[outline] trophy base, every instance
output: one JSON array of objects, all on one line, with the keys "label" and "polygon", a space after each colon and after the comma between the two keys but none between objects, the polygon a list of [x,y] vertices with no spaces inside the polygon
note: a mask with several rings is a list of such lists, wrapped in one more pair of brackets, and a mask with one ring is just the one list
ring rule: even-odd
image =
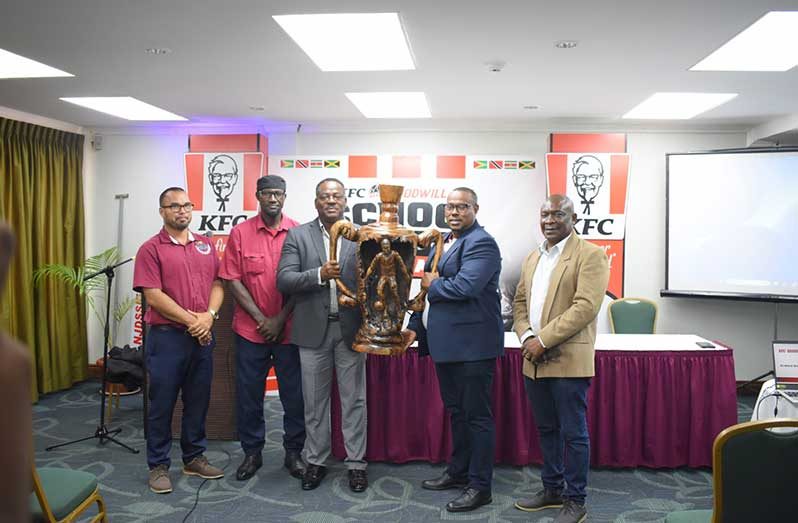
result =
[{"label": "trophy base", "polygon": [[398,333],[394,335],[386,336],[372,336],[368,338],[362,336],[358,333],[353,344],[353,349],[358,352],[386,356],[399,356],[405,353],[410,343],[415,339],[415,335],[411,330],[406,333]]}]

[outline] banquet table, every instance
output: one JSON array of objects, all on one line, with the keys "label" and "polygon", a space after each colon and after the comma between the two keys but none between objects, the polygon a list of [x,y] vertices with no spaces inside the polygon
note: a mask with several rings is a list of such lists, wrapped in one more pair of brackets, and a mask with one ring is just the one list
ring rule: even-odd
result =
[{"label": "banquet table", "polygon": [[[599,334],[596,345],[596,371],[588,395],[588,422],[591,444],[591,465],[612,467],[699,467],[712,465],[712,441],[720,431],[737,422],[737,410],[733,354],[732,349],[717,343],[715,349],[698,348],[696,341],[707,341],[695,335],[631,335]],[[367,460],[398,463],[420,460],[436,463],[448,460],[451,441],[450,426],[440,398],[434,364],[430,357],[421,357],[412,349],[402,356],[392,357],[369,355],[367,359],[367,397],[368,421]],[[506,332],[504,355],[497,360],[493,386],[493,410],[496,423],[496,462],[514,465],[541,463],[542,458],[532,413],[524,390],[522,360],[515,335]],[[337,458],[346,457],[341,433],[340,404],[335,386],[332,393],[332,451]]]}]

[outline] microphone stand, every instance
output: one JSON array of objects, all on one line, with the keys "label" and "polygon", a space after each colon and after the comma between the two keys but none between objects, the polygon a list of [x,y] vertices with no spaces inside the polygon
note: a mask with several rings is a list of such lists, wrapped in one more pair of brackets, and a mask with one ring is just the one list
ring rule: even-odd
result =
[{"label": "microphone stand", "polygon": [[102,377],[101,399],[100,416],[100,422],[93,435],[67,442],[47,447],[45,451],[50,451],[57,448],[92,439],[99,439],[100,444],[105,444],[108,440],[126,449],[135,454],[139,454],[139,450],[133,448],[119,441],[113,437],[121,431],[121,427],[110,431],[105,424],[105,408],[106,396],[108,349],[110,338],[110,323],[111,291],[113,279],[115,275],[115,269],[133,260],[133,258],[129,258],[112,266],[108,266],[96,272],[84,277],[85,282],[104,273],[107,279],[106,316],[104,330],[103,364]]}]

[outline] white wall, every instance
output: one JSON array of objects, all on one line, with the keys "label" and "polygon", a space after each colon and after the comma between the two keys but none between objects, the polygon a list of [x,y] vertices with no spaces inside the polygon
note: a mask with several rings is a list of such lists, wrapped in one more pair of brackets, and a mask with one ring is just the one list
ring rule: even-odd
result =
[{"label": "white wall", "polygon": [[[773,338],[776,304],[687,298],[658,298],[659,291],[664,285],[665,263],[664,251],[665,237],[665,168],[664,155],[668,153],[744,146],[745,136],[734,134],[721,135],[707,134],[628,134],[628,149],[632,156],[626,247],[625,295],[654,298],[659,306],[658,332],[665,333],[693,332],[709,339],[722,341],[735,349],[736,372],[738,380],[750,379],[772,369],[772,356],[770,342]],[[779,305],[778,336],[783,339],[798,339],[798,305]],[[740,245],[740,256],[756,256],[746,250],[746,245]]]},{"label": "white wall", "polygon": [[[628,150],[632,157],[627,226],[625,291],[628,296],[643,296],[656,300],[660,306],[659,333],[695,333],[734,346],[738,380],[752,378],[772,367],[769,343],[773,336],[774,304],[767,304],[658,297],[664,283],[665,191],[665,153],[718,148],[745,146],[745,133],[629,133]],[[87,252],[93,254],[116,243],[117,206],[114,194],[130,193],[126,205],[123,256],[133,255],[142,242],[157,232],[161,224],[157,209],[157,196],[164,187],[184,184],[183,155],[187,149],[187,135],[105,135],[102,151],[90,153],[94,172],[87,175]],[[548,147],[548,132],[424,132],[404,133],[379,132],[367,133],[272,134],[268,148],[271,154],[344,154],[348,153],[397,154],[434,154],[457,153],[480,154],[533,154],[542,159]],[[779,335],[783,338],[798,338],[798,305],[781,305]],[[102,344],[98,326],[92,326],[90,361],[99,357]],[[120,271],[117,282],[128,292],[132,283],[132,265]],[[539,202],[530,202],[530,215],[519,219],[534,219]]]}]

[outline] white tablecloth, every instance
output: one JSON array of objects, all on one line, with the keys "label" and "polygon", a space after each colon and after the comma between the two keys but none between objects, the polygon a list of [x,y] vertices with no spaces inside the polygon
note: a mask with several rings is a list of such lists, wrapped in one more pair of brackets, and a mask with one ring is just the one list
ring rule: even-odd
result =
[{"label": "white tablecloth", "polygon": [[[716,346],[712,350],[699,347],[696,342],[709,341],[697,335],[681,334],[597,334],[596,350],[639,351],[686,351],[727,350],[727,347],[711,342]],[[505,348],[519,348],[520,344],[514,332],[505,332]]]}]

